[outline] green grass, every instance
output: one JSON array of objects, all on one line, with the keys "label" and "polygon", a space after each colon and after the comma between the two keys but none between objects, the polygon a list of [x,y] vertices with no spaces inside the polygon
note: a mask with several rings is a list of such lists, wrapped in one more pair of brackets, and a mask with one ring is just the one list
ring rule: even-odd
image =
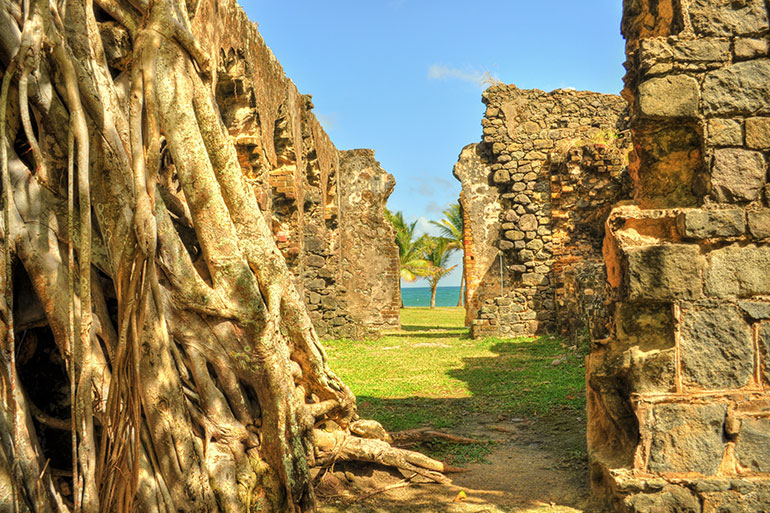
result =
[{"label": "green grass", "polygon": [[[351,388],[358,398],[361,417],[377,419],[390,431],[429,426],[440,429],[460,425],[480,416],[530,416],[547,414],[558,409],[583,410],[585,401],[583,359],[564,348],[560,340],[552,337],[472,340],[463,324],[464,308],[408,308],[402,310],[402,330],[388,334],[380,339],[363,341],[335,340],[325,342],[332,368]],[[558,357],[565,357],[565,362],[557,366],[551,364]]]}]

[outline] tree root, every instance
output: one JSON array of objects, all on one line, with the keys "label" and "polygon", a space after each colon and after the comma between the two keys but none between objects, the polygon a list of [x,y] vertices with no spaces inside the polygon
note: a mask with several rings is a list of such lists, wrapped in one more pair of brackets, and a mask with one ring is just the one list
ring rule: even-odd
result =
[{"label": "tree root", "polygon": [[317,463],[321,465],[331,465],[337,461],[355,461],[375,463],[416,473],[438,483],[448,483],[449,479],[443,474],[462,472],[466,469],[451,466],[417,452],[394,447],[382,440],[360,438],[341,430],[337,431],[329,431],[317,428],[314,432]]},{"label": "tree root", "polygon": [[430,428],[419,428],[415,429],[390,433],[391,439],[394,444],[398,446],[412,445],[424,442],[428,442],[436,440],[441,440],[461,444],[480,444],[485,442],[481,440],[455,435],[434,430]]},{"label": "tree root", "polygon": [[[329,368],[326,355],[250,185],[245,180],[206,74],[216,71],[217,51],[209,55],[193,36],[184,2],[177,0],[95,0],[134,36],[129,101],[106,63],[91,2],[31,0],[20,10],[16,1],[0,7],[0,22],[18,29],[19,38],[0,38],[0,56],[15,57],[3,77],[0,116],[0,150],[4,199],[0,323],[0,465],[6,460],[13,476],[19,510],[63,513],[70,511],[242,512],[252,510],[309,512],[315,508],[309,465],[354,460],[387,465],[443,484],[444,473],[463,470],[388,443],[405,439],[401,433],[390,437],[378,423],[358,419],[353,393]],[[23,383],[18,382],[12,310],[14,291],[11,277],[15,258],[28,274],[65,367],[70,395],[71,421],[26,401]],[[72,432],[72,480],[59,490],[37,432],[39,424]],[[36,169],[29,170],[13,151],[17,133],[28,140]],[[20,95],[7,95],[15,78]],[[5,123],[6,103],[15,117]]]}]

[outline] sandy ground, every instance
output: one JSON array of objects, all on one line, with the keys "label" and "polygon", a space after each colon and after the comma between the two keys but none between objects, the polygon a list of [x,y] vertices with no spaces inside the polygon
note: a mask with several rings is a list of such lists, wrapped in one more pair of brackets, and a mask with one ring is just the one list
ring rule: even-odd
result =
[{"label": "sandy ground", "polygon": [[451,431],[465,436],[484,437],[497,441],[494,450],[487,458],[489,462],[466,465],[467,472],[449,475],[452,484],[405,483],[402,475],[384,468],[366,468],[358,466],[335,466],[334,472],[326,472],[319,480],[318,493],[322,504],[321,513],[353,512],[372,513],[406,512],[411,513],[481,513],[522,512],[583,513],[587,500],[587,467],[584,452],[574,447],[580,447],[585,435],[584,420],[572,412],[551,415],[537,420],[521,419],[496,419],[492,421],[482,419]]}]

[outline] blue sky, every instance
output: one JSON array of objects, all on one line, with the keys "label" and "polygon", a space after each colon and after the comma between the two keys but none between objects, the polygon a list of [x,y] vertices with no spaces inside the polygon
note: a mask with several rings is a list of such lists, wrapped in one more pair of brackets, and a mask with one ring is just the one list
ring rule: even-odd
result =
[{"label": "blue sky", "polygon": [[[481,132],[483,77],[485,73],[522,88],[549,90],[567,87],[617,94],[622,86],[624,44],[620,34],[621,0],[478,0],[474,2],[454,0],[314,0],[240,0],[251,20],[258,22],[261,34],[301,93],[312,94],[316,113],[338,149],[373,148],[384,169],[395,176],[397,184],[388,206],[427,229],[427,219],[440,219],[442,210],[458,198],[460,187],[451,170],[463,145],[480,141]],[[457,270],[440,285],[458,285],[460,277]]]}]

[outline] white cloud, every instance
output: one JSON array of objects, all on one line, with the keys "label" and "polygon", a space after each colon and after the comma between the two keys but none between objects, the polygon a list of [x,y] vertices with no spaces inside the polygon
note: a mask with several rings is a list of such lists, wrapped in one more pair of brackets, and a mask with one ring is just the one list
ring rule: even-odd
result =
[{"label": "white cloud", "polygon": [[438,194],[444,196],[446,192],[458,190],[460,187],[459,182],[440,176],[431,176],[422,175],[420,176],[413,176],[410,181],[409,193],[418,194],[422,196],[434,196]]},{"label": "white cloud", "polygon": [[428,201],[425,206],[425,210],[429,213],[434,214],[440,217],[443,217],[443,212],[446,208],[446,206],[437,203],[433,201]]},{"label": "white cloud", "polygon": [[440,228],[432,224],[428,218],[423,216],[417,218],[417,224],[415,230],[415,236],[418,237],[424,234],[427,234],[431,236],[440,236],[441,232]]},{"label": "white cloud", "polygon": [[455,79],[467,82],[475,85],[481,88],[485,88],[500,81],[488,71],[467,71],[438,64],[432,64],[428,70],[428,78],[435,80]]}]

